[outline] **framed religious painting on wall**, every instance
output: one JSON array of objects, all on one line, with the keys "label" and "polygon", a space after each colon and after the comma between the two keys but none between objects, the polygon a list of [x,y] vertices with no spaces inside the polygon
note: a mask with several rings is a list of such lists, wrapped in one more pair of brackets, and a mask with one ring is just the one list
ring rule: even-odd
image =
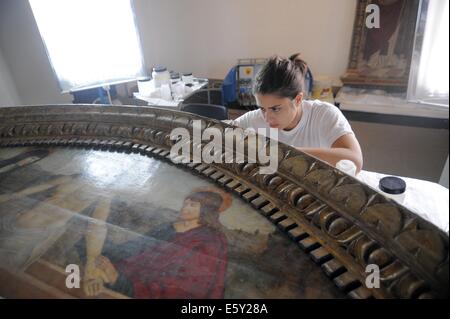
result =
[{"label": "framed religious painting on wall", "polygon": [[[368,87],[389,87],[406,88],[407,86],[414,40],[415,29],[420,0],[358,0],[348,69],[341,79],[344,85],[352,85]],[[367,23],[375,21],[378,17],[379,25]]]}]

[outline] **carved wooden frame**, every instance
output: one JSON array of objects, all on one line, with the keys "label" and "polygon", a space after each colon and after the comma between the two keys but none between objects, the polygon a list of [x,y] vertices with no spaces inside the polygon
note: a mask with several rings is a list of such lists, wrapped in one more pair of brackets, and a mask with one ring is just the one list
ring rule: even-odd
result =
[{"label": "carved wooden frame", "polygon": [[[311,257],[337,286],[353,298],[448,298],[449,277],[449,264],[448,234],[354,178],[281,142],[278,146],[279,164],[278,172],[270,175],[261,175],[259,171],[260,163],[222,164],[186,163],[173,164],[208,178],[224,188],[237,194],[279,227]],[[174,142],[170,138],[171,129],[182,126],[191,132],[193,120],[203,121],[202,131],[210,126],[222,130],[230,126],[224,123],[182,112],[146,107],[83,105],[53,105],[53,106],[0,107],[0,147],[37,145],[44,146],[67,146],[136,153],[170,161],[170,149]],[[368,263],[380,266],[381,288],[367,289],[365,283],[367,274],[365,270]]]}]

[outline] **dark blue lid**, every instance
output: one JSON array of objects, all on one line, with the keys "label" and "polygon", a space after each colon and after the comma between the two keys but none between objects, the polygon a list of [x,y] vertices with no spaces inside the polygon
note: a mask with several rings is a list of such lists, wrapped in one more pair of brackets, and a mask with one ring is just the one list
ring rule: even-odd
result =
[{"label": "dark blue lid", "polygon": [[144,82],[152,80],[151,79],[151,77],[141,77],[143,78],[138,78],[139,83],[140,82]]},{"label": "dark blue lid", "polygon": [[400,178],[392,176],[388,176],[383,178],[379,181],[379,188],[384,192],[390,194],[401,194],[405,192],[406,188],[406,184],[404,180]]},{"label": "dark blue lid", "polygon": [[153,68],[153,71],[158,72],[162,72],[167,71],[167,68],[163,66],[157,66]]}]

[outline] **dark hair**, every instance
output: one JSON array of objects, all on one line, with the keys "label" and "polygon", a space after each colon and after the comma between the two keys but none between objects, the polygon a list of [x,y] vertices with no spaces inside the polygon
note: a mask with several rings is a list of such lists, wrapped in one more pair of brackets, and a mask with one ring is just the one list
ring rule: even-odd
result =
[{"label": "dark hair", "polygon": [[219,220],[219,209],[221,206],[223,201],[222,197],[218,194],[213,192],[203,191],[199,191],[201,192],[196,192],[189,195],[185,198],[192,201],[199,202],[201,207],[200,210],[200,224],[211,227],[215,228],[219,228],[220,225]]},{"label": "dark hair", "polygon": [[299,52],[289,57],[289,59],[284,58],[277,55],[271,57],[264,65],[258,73],[255,80],[253,88],[253,94],[273,94],[280,97],[295,98],[300,93],[304,91],[304,79],[308,68],[306,62],[301,59]]}]

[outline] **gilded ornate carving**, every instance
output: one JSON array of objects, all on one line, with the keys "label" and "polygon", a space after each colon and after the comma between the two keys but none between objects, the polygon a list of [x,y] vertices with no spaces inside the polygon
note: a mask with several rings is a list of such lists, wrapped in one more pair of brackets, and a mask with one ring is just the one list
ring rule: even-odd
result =
[{"label": "gilded ornate carving", "polygon": [[[187,163],[177,163],[182,167],[209,178],[225,188],[236,193],[276,224],[283,230],[322,267],[326,274],[352,298],[415,298],[448,297],[448,261],[449,257],[448,235],[429,223],[355,179],[297,150],[285,145],[278,145],[279,167],[277,173],[266,175],[259,174],[260,163],[223,163],[219,164]],[[0,108],[0,146],[34,145],[40,143],[63,146],[69,145],[138,153],[170,160],[170,133],[173,128],[180,126],[192,131],[193,120],[201,120],[201,131],[212,126],[223,132],[229,126],[223,123],[180,112],[151,108],[115,106],[106,109],[95,105],[41,106]],[[380,266],[381,287],[377,289],[364,288],[365,268],[369,263]],[[218,158],[236,154],[229,150],[223,149]],[[205,143],[196,145],[192,139],[187,142],[195,148],[201,148]],[[250,143],[245,143],[244,151],[246,155]]]}]

